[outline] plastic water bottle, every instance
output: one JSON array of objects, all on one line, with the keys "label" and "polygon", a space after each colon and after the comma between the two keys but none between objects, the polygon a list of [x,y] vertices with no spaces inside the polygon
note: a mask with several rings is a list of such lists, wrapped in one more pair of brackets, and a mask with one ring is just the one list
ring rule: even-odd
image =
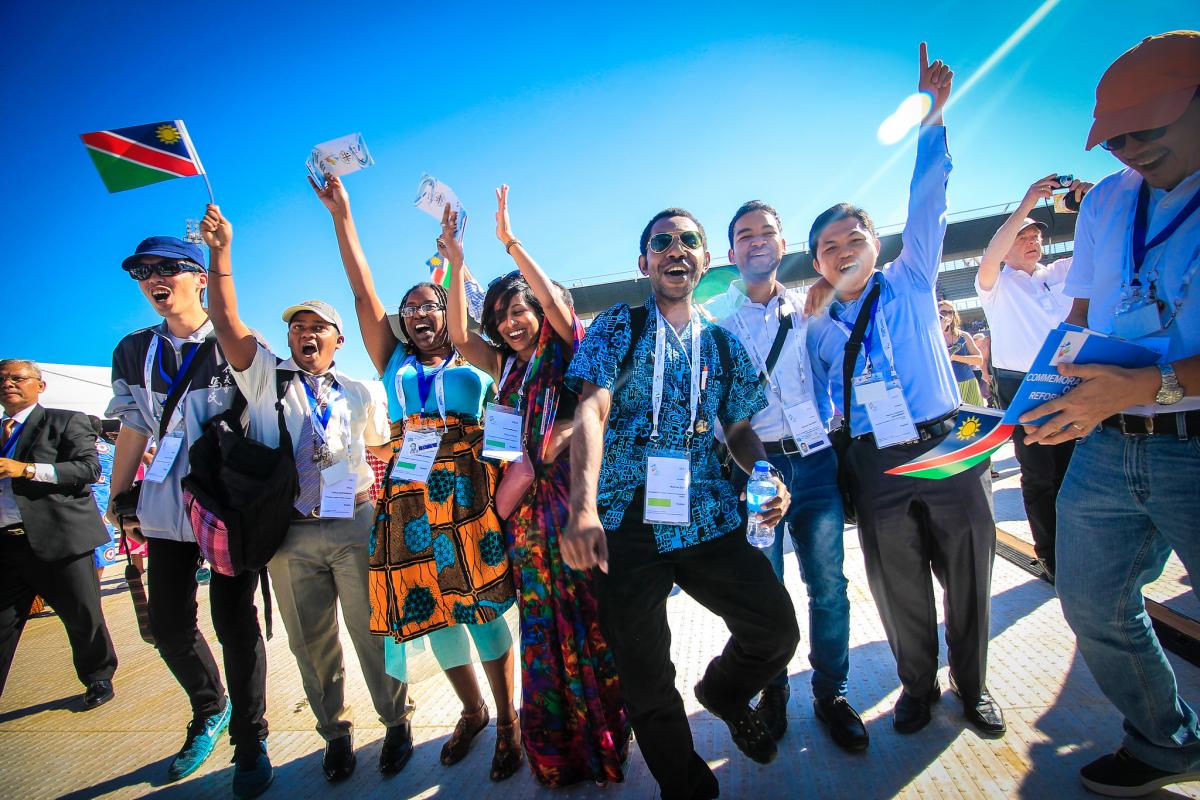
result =
[{"label": "plastic water bottle", "polygon": [[766,461],[757,461],[746,488],[748,518],[747,539],[754,546],[761,549],[772,545],[775,537],[775,528],[764,524],[757,519],[765,504],[777,495],[777,487],[770,479],[770,464]]}]

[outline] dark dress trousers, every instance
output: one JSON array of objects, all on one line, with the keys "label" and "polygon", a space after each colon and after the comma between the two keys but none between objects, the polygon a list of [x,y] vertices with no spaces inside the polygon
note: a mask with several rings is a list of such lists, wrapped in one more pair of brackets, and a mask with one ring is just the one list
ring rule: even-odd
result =
[{"label": "dark dress trousers", "polygon": [[12,478],[12,489],[25,533],[0,532],[0,694],[4,687],[17,645],[35,594],[44,598],[62,620],[67,632],[77,676],[85,686],[95,681],[111,679],[118,661],[101,611],[99,584],[92,559],[92,549],[107,542],[109,537],[89,488],[100,476],[95,434],[87,417],[82,413],[35,406],[21,429],[12,458],[20,462],[53,464],[57,474],[57,483],[39,482],[23,478]]}]

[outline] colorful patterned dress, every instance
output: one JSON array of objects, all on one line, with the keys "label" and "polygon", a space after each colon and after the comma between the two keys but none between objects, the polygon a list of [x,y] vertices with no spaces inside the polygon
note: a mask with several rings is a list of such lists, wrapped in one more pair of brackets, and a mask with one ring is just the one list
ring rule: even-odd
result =
[{"label": "colorful patterned dress", "polygon": [[[445,370],[444,383],[447,412],[443,437],[427,483],[385,480],[370,543],[371,632],[389,637],[389,672],[404,680],[393,665],[404,671],[403,649],[395,653],[390,645],[428,637],[442,669],[460,666],[470,660],[463,627],[469,628],[483,661],[501,655],[512,641],[502,615],[515,601],[510,565],[494,504],[497,470],[480,459],[483,438],[478,416],[492,384],[491,378],[470,366],[454,364]],[[419,391],[416,371],[401,347],[396,350],[384,374],[395,441],[406,427],[443,427],[432,385]],[[446,653],[467,654],[447,658]]]},{"label": "colorful patterned dress", "polygon": [[[612,654],[600,631],[595,595],[589,575],[569,568],[560,556],[559,539],[569,517],[570,466],[567,447],[550,463],[544,462],[555,418],[560,409],[573,415],[574,395],[564,399],[559,394],[571,354],[554,333],[550,323],[543,321],[521,407],[526,446],[536,477],[525,497],[504,525],[519,600],[522,678],[521,732],[530,767],[538,782],[548,787],[561,787],[585,780],[602,783],[623,781],[622,762],[627,752],[630,730]],[[515,365],[498,394],[504,403],[515,407],[526,365]],[[574,345],[585,335],[582,324],[574,317]]]}]

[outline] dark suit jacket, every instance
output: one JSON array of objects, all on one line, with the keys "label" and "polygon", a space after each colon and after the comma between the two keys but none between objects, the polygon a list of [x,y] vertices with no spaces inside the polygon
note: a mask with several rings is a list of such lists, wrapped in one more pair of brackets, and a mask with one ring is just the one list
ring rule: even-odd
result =
[{"label": "dark suit jacket", "polygon": [[23,478],[12,478],[12,488],[32,550],[41,560],[50,561],[81,554],[107,542],[109,537],[89,487],[101,474],[96,448],[96,436],[86,415],[73,411],[43,408],[39,405],[34,407],[21,430],[13,458],[20,462],[53,464],[57,470],[58,483],[38,482]]}]

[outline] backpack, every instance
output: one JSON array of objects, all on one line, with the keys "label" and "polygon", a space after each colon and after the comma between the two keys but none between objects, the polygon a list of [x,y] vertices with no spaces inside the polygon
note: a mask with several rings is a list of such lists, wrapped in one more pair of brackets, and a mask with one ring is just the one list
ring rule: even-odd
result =
[{"label": "backpack", "polygon": [[247,437],[241,418],[247,406],[246,397],[239,391],[231,407],[204,423],[202,434],[189,449],[190,473],[182,479],[184,501],[200,550],[213,569],[223,575],[232,576],[264,567],[281,544],[293,519],[293,505],[298,493],[298,480],[291,439],[284,420],[282,399],[293,374],[289,371],[276,370],[279,447],[272,448]]}]

